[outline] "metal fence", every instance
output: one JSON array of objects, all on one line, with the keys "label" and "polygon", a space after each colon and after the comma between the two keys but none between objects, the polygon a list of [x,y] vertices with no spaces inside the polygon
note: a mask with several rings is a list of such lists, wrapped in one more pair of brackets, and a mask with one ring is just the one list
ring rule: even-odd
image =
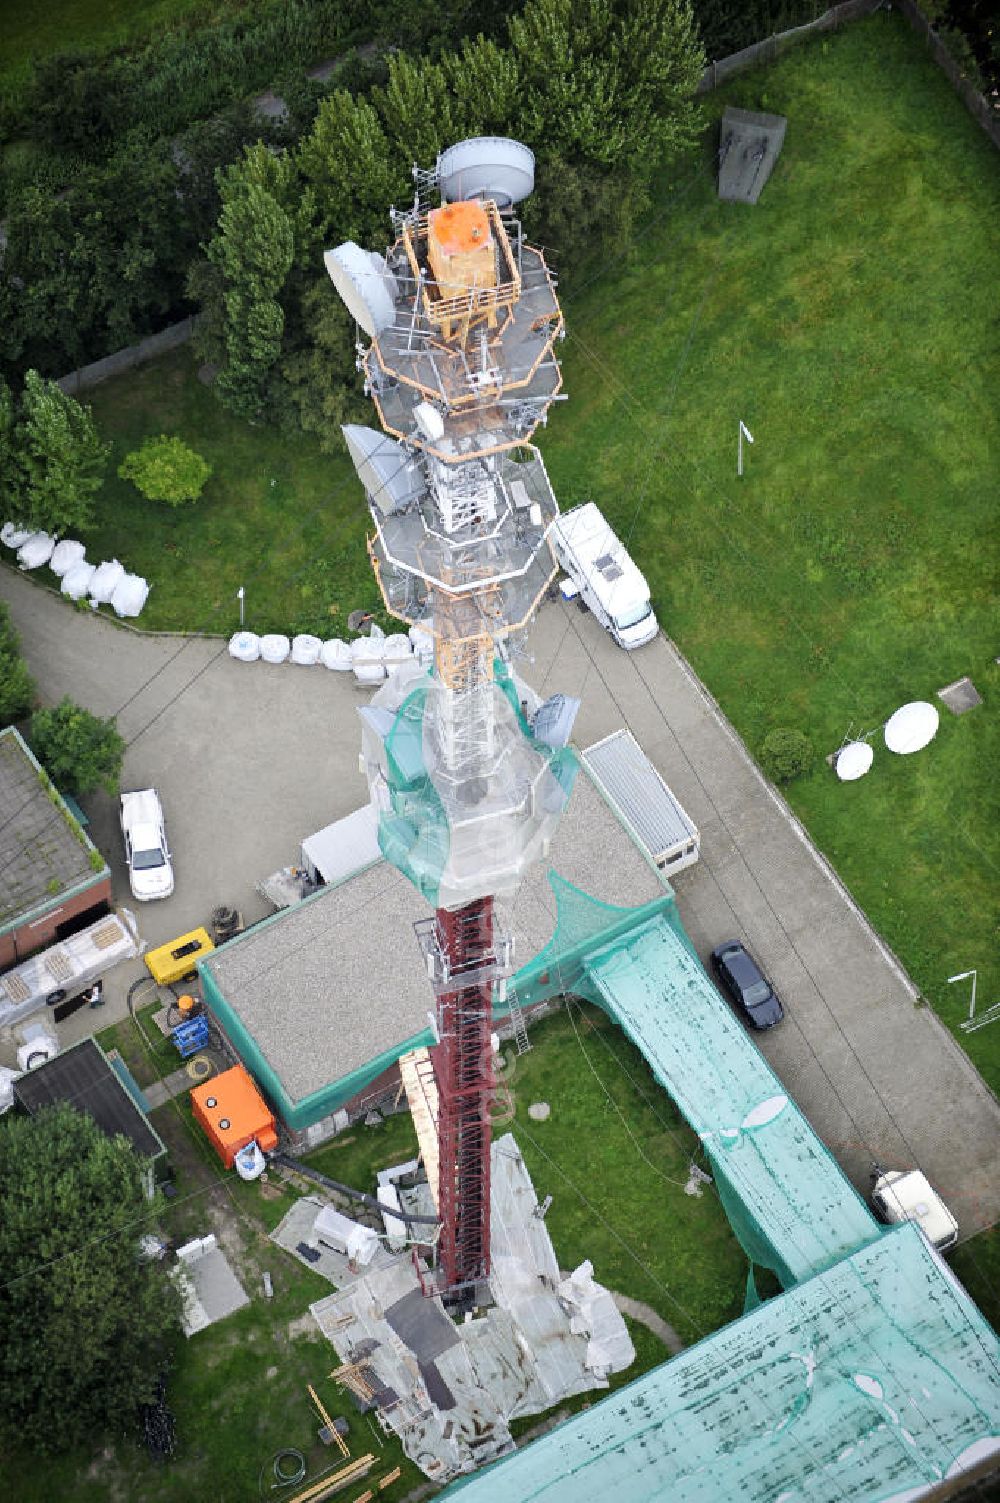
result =
[{"label": "metal fence", "polygon": [[877,9],[884,0],[843,0],[814,20],[778,33],[726,57],[712,62],[705,72],[698,86],[697,93],[709,92],[732,76],[760,64],[773,62],[787,47],[811,34],[834,30],[846,23],[862,18]]},{"label": "metal fence", "polygon": [[926,17],[913,0],[893,0],[914,31],[924,37],[927,48],[936,64],[942,69],[965,106],[996,147],[1000,148],[1000,110],[991,107],[990,103],[964,74]]},{"label": "metal fence", "polygon": [[110,378],[121,374],[186,343],[192,338],[196,325],[196,317],[188,317],[139,342],[61,377],[57,383],[64,392],[74,396]]}]

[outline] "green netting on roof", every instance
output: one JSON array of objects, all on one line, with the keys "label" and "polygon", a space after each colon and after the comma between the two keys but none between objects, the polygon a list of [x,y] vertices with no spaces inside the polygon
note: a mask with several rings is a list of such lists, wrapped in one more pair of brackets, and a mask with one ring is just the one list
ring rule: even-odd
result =
[{"label": "green netting on roof", "polygon": [[1000,1346],[993,1331],[915,1225],[906,1224],[762,1306],[536,1440],[513,1456],[449,1490],[465,1503],[577,1503],[609,1499],[619,1503],[867,1503],[908,1500],[1000,1448]]},{"label": "green netting on roof", "polygon": [[605,1008],[641,1050],[659,1081],[674,1099],[705,1148],[720,1195],[736,1235],[752,1261],[772,1269],[785,1287],[814,1274],[881,1235],[879,1226],[771,1070],[674,927],[658,916],[588,955],[585,968]]},{"label": "green netting on roof", "polygon": [[429,676],[403,702],[396,714],[394,725],[385,738],[387,777],[391,809],[380,814],[378,835],[380,848],[387,861],[401,871],[433,906],[437,903],[441,874],[448,860],[450,843],[448,818],[441,799],[428,772],[424,751],[424,721],[431,685]]}]

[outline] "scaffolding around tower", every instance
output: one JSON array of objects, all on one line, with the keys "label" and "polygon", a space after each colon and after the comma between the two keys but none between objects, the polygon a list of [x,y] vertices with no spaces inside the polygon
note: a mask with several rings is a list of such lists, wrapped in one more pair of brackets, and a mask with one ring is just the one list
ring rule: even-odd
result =
[{"label": "scaffolding around tower", "polygon": [[324,256],[331,278],[370,344],[359,343],[359,364],[383,430],[348,424],[343,431],[372,515],[369,554],[388,613],[434,638],[434,669],[407,667],[392,675],[362,712],[362,757],[378,819],[381,852],[424,894],[436,913],[418,932],[436,997],[437,1045],[432,1054],[438,1097],[439,1293],[468,1298],[489,1275],[490,1106],[495,1087],[491,1047],[493,995],[510,966],[509,945],[497,931],[493,899],[513,896],[529,865],[545,855],[573,783],[574,754],[534,730],[538,698],[509,670],[505,641],[527,626],[556,570],[549,535],[559,509],[541,456],[530,439],[562,392],[555,345],[565,332],[554,279],[540,250],[527,244],[514,209],[533,187],[533,156],[526,146],[503,138],[474,138],[447,149],[432,171],[413,170],[418,189],[411,209],[390,212],[396,238],[383,255],[347,242]]}]

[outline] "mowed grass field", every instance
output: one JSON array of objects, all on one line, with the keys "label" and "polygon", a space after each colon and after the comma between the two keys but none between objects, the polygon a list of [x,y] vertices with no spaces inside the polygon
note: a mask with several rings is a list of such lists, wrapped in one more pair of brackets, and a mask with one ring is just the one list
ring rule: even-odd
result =
[{"label": "mowed grass field", "polygon": [[[947,976],[978,966],[980,1008],[1000,997],[996,938],[998,709],[995,456],[1000,435],[995,292],[1000,253],[1000,159],[900,18],[882,13],[797,48],[704,100],[713,118],[729,103],[786,114],[789,128],[779,163],[756,208],[719,202],[713,175],[718,126],[708,130],[702,155],[659,181],[648,219],[628,251],[566,281],[567,340],[562,347],[567,403],[555,409],[540,442],[563,508],[592,496],[605,510],[650,578],[658,614],[754,752],[772,726],[800,726],[813,741],[815,768],[788,788],[790,802],[861,905],[993,1085],[1000,1085],[1000,1024],[969,1036],[957,1032],[968,1006],[968,985],[948,986]],[[196,377],[193,356],[183,351],[93,390],[94,411],[115,452],[89,556],[117,556],[153,581],[143,626],[231,632],[238,619],[235,591],[245,585],[250,627],[342,635],[349,609],[378,603],[363,545],[367,516],[349,460],[230,418]],[[199,504],[177,510],[144,501],[113,469],[145,435],[175,431],[208,457],[215,471]],[[961,719],[944,710],[937,740],[917,757],[891,757],[877,732],[890,713],[968,673],[985,703]],[[874,731],[875,769],[859,784],[839,785],[822,760],[849,734]],[[736,431],[741,417],[756,438],[736,479]]]},{"label": "mowed grass field", "polygon": [[[757,207],[719,202],[712,177],[717,131],[710,134],[700,170],[667,182],[632,252],[568,299],[564,373],[570,400],[554,414],[541,445],[562,507],[592,496],[603,507],[650,579],[657,613],[754,752],[772,726],[798,726],[814,744],[815,769],[786,790],[792,806],[939,1013],[954,1028],[968,1010],[968,984],[950,987],[947,976],[978,965],[980,1009],[1000,997],[996,920],[1000,670],[996,665],[998,369],[996,334],[1000,160],[901,20],[883,14],[807,44],[707,100],[714,116],[728,103],[787,115],[786,145]],[[969,674],[985,703],[960,719],[943,709],[938,737],[925,752],[904,759],[887,753],[878,729],[895,708]],[[839,785],[823,761],[850,732],[876,731],[873,772],[856,785]],[[1000,1083],[1000,1023],[960,1039],[995,1087]],[[754,434],[742,481],[736,478],[738,420]]]},{"label": "mowed grass field", "polygon": [[21,4],[16,0],[4,0],[0,8],[0,90],[24,79],[32,64],[54,53],[86,52],[143,42],[179,21],[211,22],[248,7],[245,0],[45,0],[41,5]]}]

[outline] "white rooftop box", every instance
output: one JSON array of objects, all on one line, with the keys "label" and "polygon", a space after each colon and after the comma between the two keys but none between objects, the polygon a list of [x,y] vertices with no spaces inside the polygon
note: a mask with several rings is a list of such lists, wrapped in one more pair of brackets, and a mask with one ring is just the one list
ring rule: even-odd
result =
[{"label": "white rooftop box", "polygon": [[657,866],[671,875],[697,862],[700,850],[700,835],[696,827],[630,732],[623,728],[582,751],[583,761],[607,799]]}]

